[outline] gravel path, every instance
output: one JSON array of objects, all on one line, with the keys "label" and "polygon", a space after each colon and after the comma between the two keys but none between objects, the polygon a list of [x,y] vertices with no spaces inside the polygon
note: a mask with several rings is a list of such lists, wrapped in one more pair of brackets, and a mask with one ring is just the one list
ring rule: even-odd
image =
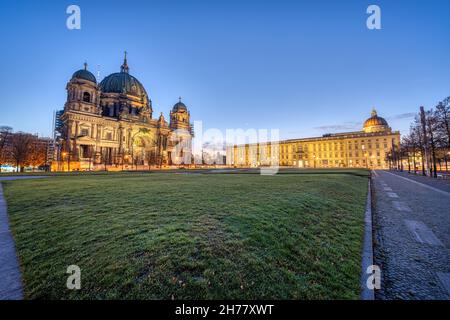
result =
[{"label": "gravel path", "polygon": [[18,180],[33,179],[48,178],[52,176],[3,176],[5,177],[0,176],[0,181],[5,181]]},{"label": "gravel path", "polygon": [[376,299],[450,299],[450,195],[440,184],[433,185],[431,181],[424,184],[414,176],[412,180],[408,175],[400,174],[383,171],[375,171],[373,177],[373,192],[375,241],[374,250],[374,255],[375,264],[380,266],[382,274],[382,283],[381,288],[376,294]]}]

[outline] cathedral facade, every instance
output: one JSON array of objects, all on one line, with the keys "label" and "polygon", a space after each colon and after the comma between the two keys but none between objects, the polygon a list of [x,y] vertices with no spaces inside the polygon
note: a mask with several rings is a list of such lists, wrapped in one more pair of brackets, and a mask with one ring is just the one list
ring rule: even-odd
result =
[{"label": "cathedral facade", "polygon": [[[98,83],[96,78],[87,68],[87,63],[82,69],[75,72],[67,85],[67,101],[57,120],[57,160],[52,164],[53,170],[121,170],[168,166],[173,164],[190,163],[190,143],[193,133],[193,129],[190,120],[190,114],[185,104],[180,100],[172,107],[168,123],[162,112],[158,118],[153,118],[152,102],[142,84],[130,74],[126,54],[119,72],[111,74]],[[181,146],[175,155],[175,150],[177,146]]]},{"label": "cathedral facade", "polygon": [[227,165],[237,167],[256,167],[272,165],[306,168],[356,168],[387,169],[389,165],[388,157],[395,152],[399,152],[400,142],[400,133],[391,129],[385,119],[380,117],[374,109],[370,117],[365,122],[361,131],[339,133],[335,134],[326,134],[320,137],[296,139],[280,141],[275,144],[249,144],[228,146],[226,155]]}]

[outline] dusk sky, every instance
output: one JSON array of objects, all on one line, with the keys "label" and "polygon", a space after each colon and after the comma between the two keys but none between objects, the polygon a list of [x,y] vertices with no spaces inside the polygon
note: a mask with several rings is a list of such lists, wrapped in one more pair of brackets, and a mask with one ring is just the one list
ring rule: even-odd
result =
[{"label": "dusk sky", "polygon": [[[65,86],[72,74],[87,62],[94,75],[100,70],[100,80],[111,73],[118,72],[123,59],[123,51],[128,50],[130,73],[139,79],[146,89],[153,103],[153,118],[163,111],[166,117],[180,95],[191,112],[191,121],[203,121],[204,128],[257,128],[280,128],[281,139],[317,136],[330,132],[359,130],[374,106],[393,128],[405,133],[420,105],[430,108],[450,94],[450,18],[450,1],[229,1],[18,1],[2,0],[0,4],[1,51],[0,125],[10,125],[13,129],[51,136],[53,111],[64,107],[66,96]],[[380,5],[382,12],[382,30],[368,30],[366,26],[366,9],[371,4]],[[81,30],[68,30],[66,26],[66,9],[71,3],[81,7]]]}]

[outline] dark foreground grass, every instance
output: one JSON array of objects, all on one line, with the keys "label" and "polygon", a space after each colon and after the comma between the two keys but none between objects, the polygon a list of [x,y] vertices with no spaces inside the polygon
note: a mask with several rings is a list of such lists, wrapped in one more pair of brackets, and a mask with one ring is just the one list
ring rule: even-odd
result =
[{"label": "dark foreground grass", "polygon": [[[289,174],[273,176],[226,174],[156,174],[123,174],[53,177],[48,179],[4,182],[4,189],[23,274],[26,298],[65,299],[270,299],[354,299],[359,297],[360,258],[363,233],[363,219],[368,177],[348,174]],[[82,273],[82,290],[72,291],[66,289],[67,267],[73,264],[80,266]]]}]

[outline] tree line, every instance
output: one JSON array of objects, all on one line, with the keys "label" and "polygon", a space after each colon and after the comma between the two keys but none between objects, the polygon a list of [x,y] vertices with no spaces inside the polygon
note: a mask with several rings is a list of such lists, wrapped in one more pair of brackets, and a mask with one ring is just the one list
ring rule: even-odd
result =
[{"label": "tree line", "polygon": [[450,157],[450,96],[441,101],[433,108],[426,110],[422,107],[410,127],[409,133],[403,136],[400,147],[389,154],[388,160],[391,164],[391,166],[399,170],[405,170],[404,163],[406,160],[408,172],[420,173],[423,175],[428,175],[437,179],[439,172],[448,172]]},{"label": "tree line", "polygon": [[47,166],[49,149],[49,140],[40,138],[36,135],[23,132],[13,132],[12,127],[2,126],[0,129],[0,171],[2,165],[10,165],[15,166],[17,172],[23,172],[26,167],[38,168],[39,167]]}]

